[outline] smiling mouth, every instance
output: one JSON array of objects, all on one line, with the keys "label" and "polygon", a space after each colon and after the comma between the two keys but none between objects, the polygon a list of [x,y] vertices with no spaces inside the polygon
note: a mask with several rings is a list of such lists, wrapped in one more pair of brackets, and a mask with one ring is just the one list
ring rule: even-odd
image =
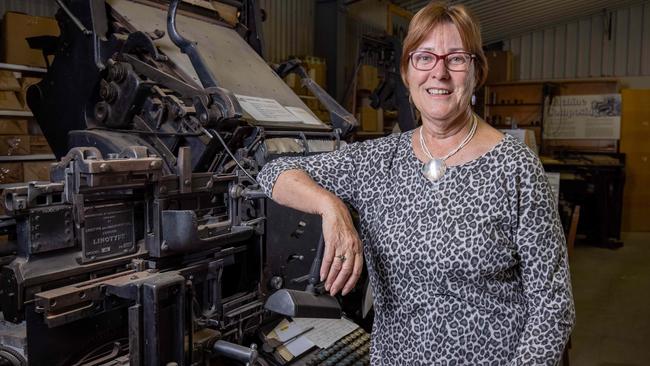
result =
[{"label": "smiling mouth", "polygon": [[427,88],[426,90],[428,94],[433,95],[447,95],[451,94],[451,91],[446,89],[432,88]]}]

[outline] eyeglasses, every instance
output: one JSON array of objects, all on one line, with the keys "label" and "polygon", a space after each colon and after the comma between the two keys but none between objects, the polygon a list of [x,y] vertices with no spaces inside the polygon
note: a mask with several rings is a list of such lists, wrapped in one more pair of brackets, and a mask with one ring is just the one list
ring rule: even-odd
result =
[{"label": "eyeglasses", "polygon": [[447,70],[452,71],[467,71],[471,62],[476,56],[467,52],[454,52],[443,55],[438,55],[428,51],[414,51],[408,54],[414,68],[421,71],[430,71],[437,65],[438,61],[442,59]]}]

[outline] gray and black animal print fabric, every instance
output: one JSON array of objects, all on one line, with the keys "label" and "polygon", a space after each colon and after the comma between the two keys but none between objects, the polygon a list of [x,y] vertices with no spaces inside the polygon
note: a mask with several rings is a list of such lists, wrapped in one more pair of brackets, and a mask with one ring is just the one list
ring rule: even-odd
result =
[{"label": "gray and black animal print fabric", "polygon": [[279,173],[291,169],[303,169],[318,183],[355,207],[360,213],[360,233],[375,299],[375,320],[372,333],[371,364],[377,365],[556,365],[560,359],[575,319],[564,235],[546,176],[536,155],[516,139],[506,136],[491,151],[464,165],[449,167],[443,179],[432,183],[420,173],[422,164],[415,156],[411,146],[412,131],[362,143],[351,144],[335,152],[307,157],[278,159],[266,165],[257,178],[269,197]]}]

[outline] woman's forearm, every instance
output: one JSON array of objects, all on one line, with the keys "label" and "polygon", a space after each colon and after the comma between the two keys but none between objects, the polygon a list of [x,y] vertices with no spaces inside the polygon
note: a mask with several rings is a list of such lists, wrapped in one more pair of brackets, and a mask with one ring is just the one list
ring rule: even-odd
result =
[{"label": "woman's forearm", "polygon": [[332,193],[318,185],[308,174],[301,170],[294,169],[286,171],[280,174],[273,187],[272,196],[273,200],[282,205],[287,206],[300,211],[323,216],[324,214],[331,213],[332,210],[339,210],[345,207],[341,200]]},{"label": "woman's forearm", "polygon": [[273,187],[272,196],[273,200],[280,204],[308,213],[320,215],[322,219],[322,228],[325,245],[323,260],[320,271],[321,280],[325,280],[325,288],[334,296],[340,289],[344,295],[352,290],[361,273],[363,265],[362,245],[346,205],[337,196],[320,186],[306,173],[300,170],[287,170],[279,175]]}]

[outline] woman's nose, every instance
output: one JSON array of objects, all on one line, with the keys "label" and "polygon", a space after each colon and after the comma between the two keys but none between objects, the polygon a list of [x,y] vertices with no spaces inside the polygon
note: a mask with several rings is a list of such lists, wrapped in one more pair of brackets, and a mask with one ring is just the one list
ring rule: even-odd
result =
[{"label": "woman's nose", "polygon": [[438,61],[432,70],[430,70],[430,75],[431,77],[435,77],[437,79],[445,79],[449,77],[449,72],[446,67],[444,61],[445,60],[439,59]]}]

